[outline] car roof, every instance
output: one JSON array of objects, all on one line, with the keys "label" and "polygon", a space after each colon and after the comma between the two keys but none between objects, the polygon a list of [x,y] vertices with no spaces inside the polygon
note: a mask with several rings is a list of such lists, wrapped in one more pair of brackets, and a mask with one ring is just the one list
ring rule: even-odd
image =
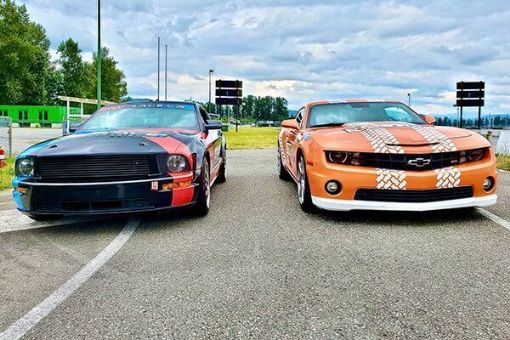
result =
[{"label": "car roof", "polygon": [[310,107],[312,106],[328,104],[345,103],[402,103],[402,102],[398,100],[386,99],[342,99],[340,100],[324,100],[308,102],[308,103],[304,105]]},{"label": "car roof", "polygon": [[161,101],[146,99],[142,99],[144,100],[134,100],[130,101],[106,105],[109,106],[123,105],[136,104],[189,104],[198,105],[198,103],[196,102],[174,100],[176,101],[170,100],[159,100]]}]

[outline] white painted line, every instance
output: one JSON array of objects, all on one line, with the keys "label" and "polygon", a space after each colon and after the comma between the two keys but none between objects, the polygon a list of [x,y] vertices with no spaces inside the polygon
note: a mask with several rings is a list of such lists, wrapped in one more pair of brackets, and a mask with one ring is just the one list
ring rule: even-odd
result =
[{"label": "white painted line", "polygon": [[18,339],[22,337],[70,296],[119,251],[132,235],[140,223],[140,218],[130,218],[126,225],[117,237],[93,259],[84,267],[70,279],[61,286],[43,301],[6,329],[4,332],[0,333],[0,340],[5,340]]},{"label": "white painted line", "polygon": [[108,219],[112,218],[107,215],[103,216],[99,215],[95,216],[73,217],[64,218],[59,220],[39,222],[31,219],[27,216],[21,213],[16,209],[0,210],[0,234],[7,232],[26,230],[55,226],[62,226],[72,224],[84,223],[104,219]]},{"label": "white painted line", "polygon": [[485,217],[489,219],[503,227],[509,230],[510,230],[510,222],[509,222],[498,216],[482,208],[476,208],[479,213]]}]

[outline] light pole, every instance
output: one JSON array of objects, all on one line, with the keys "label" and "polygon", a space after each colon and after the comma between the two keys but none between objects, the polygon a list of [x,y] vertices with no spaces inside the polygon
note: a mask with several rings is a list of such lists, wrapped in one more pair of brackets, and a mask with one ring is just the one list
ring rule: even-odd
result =
[{"label": "light pole", "polygon": [[165,102],[167,99],[167,44],[165,44]]},{"label": "light pole", "polygon": [[102,58],[101,53],[102,55],[101,46],[101,7],[100,0],[98,0],[98,35],[97,56],[97,109],[99,110],[101,107],[101,64]]},{"label": "light pole", "polygon": [[157,78],[157,101],[159,101],[160,97],[160,38],[158,35],[158,53],[157,70],[158,73]]},{"label": "light pole", "polygon": [[212,87],[211,83],[212,79],[212,73],[214,73],[214,69],[209,69],[209,94],[208,111],[212,110],[211,109],[211,95]]}]

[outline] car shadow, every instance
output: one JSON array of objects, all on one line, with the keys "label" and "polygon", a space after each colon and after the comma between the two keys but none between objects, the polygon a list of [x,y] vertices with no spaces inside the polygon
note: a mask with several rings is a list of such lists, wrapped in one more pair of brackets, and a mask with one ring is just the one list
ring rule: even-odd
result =
[{"label": "car shadow", "polygon": [[460,225],[464,223],[470,223],[484,218],[474,209],[453,209],[451,210],[443,210],[423,212],[380,211],[355,211],[339,212],[319,210],[312,214],[311,218],[324,221],[349,223],[358,224],[384,225],[414,227],[429,227],[432,225],[443,225],[455,223]]}]

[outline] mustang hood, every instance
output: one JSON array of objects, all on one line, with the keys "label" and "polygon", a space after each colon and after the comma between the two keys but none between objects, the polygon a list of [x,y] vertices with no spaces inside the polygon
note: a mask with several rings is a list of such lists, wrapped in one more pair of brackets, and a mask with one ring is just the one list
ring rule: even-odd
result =
[{"label": "mustang hood", "polygon": [[384,153],[415,153],[448,152],[491,145],[484,138],[477,134],[467,130],[449,127],[439,127],[396,122],[376,122],[372,123],[358,123],[346,124],[340,127],[310,129],[312,137],[323,149],[330,150]]},{"label": "mustang hood", "polygon": [[197,139],[197,135],[191,135],[173,131],[163,131],[133,130],[127,131],[123,130],[103,132],[78,133],[49,140],[35,145],[24,151],[21,156],[34,156],[38,157],[53,156],[65,156],[88,155],[128,154],[131,155],[141,153],[146,154],[169,153],[174,153],[190,144]]}]

